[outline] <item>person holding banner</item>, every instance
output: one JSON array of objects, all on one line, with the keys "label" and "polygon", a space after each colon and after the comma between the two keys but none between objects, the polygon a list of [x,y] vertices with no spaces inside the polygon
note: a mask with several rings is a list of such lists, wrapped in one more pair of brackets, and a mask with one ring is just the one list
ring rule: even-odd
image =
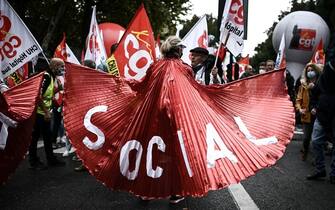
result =
[{"label": "person holding banner", "polygon": [[200,47],[197,47],[190,50],[191,56],[190,55],[191,60],[191,64],[193,71],[195,75],[195,79],[201,84],[205,85],[214,84],[221,84],[222,82],[222,73],[223,73],[222,69],[218,69],[216,66],[214,69],[215,58],[214,56],[210,56],[208,50],[204,48]]},{"label": "person holding banner", "polygon": [[47,168],[37,155],[37,143],[41,133],[43,138],[45,152],[47,161],[49,166],[61,166],[65,165],[65,162],[58,160],[54,154],[53,151],[51,138],[52,136],[50,124],[51,120],[52,106],[52,101],[54,94],[54,86],[55,74],[58,72],[64,71],[65,64],[63,60],[59,58],[52,58],[50,62],[48,70],[44,74],[44,78],[42,84],[42,89],[39,103],[38,104],[35,123],[32,134],[32,140],[31,144],[29,148],[29,156],[30,168],[36,170],[42,170]]}]

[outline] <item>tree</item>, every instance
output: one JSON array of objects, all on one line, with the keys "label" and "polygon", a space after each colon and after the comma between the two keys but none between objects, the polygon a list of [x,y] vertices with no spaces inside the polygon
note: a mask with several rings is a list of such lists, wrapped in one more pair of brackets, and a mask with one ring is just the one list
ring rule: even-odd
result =
[{"label": "tree", "polygon": [[98,23],[105,22],[111,22],[116,23],[126,28],[141,3],[143,3],[145,7],[152,25],[155,35],[160,34],[163,38],[169,34],[175,33],[175,27],[181,16],[186,15],[191,5],[187,0],[163,0],[159,1],[151,0],[86,0],[69,0],[65,1],[57,0],[9,0],[9,2],[25,23],[37,40],[43,46],[45,53],[49,56],[53,55],[54,50],[62,38],[63,31],[66,33],[67,41],[75,53],[79,55],[84,46],[89,27],[92,11],[92,6],[97,5],[96,10]]}]

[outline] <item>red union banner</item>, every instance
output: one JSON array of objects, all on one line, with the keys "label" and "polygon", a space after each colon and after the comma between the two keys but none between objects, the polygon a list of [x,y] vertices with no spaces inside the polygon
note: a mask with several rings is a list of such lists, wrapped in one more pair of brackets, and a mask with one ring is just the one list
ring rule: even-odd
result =
[{"label": "red union banner", "polygon": [[1,66],[0,78],[3,79],[10,75],[41,52],[42,52],[41,48],[25,25],[6,0],[2,0],[0,6],[0,21],[2,25],[0,29],[0,68]]},{"label": "red union banner", "polygon": [[128,79],[141,80],[146,74],[146,72],[152,62],[156,60],[155,49],[155,41],[151,25],[143,4],[142,4],[136,13],[120,41],[116,50],[112,56],[107,61],[109,68],[109,72],[114,75],[119,75]]},{"label": "red union banner", "polygon": [[8,90],[0,96],[0,124],[1,128],[0,137],[0,184],[5,182],[10,174],[13,173],[16,168],[23,159],[27,151],[31,141],[31,135],[34,122],[34,117],[35,107],[40,92],[41,84],[43,77],[43,73],[24,81],[18,85]]},{"label": "red union banner", "polygon": [[[175,194],[182,195],[203,196],[210,190],[223,188],[253,175],[260,169],[274,164],[283,154],[294,132],[294,110],[285,89],[284,75],[282,70],[255,76],[225,85],[202,86],[193,79],[191,67],[184,65],[181,60],[162,59],[153,64],[149,69],[145,79],[138,84],[111,75],[89,70],[83,67],[66,63],[67,72],[66,77],[64,115],[65,126],[72,144],[77,150],[77,154],[92,175],[112,189],[129,191],[137,195],[153,198],[161,198]],[[81,81],[91,81],[84,85]]]},{"label": "red union banner", "polygon": [[312,63],[325,65],[325,54],[323,48],[323,42],[321,38],[320,41],[317,47],[314,52],[313,57],[312,55],[311,61]]}]

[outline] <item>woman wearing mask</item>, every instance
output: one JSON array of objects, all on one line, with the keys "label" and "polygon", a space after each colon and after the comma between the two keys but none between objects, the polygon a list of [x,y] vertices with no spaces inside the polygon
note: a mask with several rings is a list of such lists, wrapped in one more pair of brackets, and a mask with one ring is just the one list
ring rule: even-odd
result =
[{"label": "woman wearing mask", "polygon": [[306,161],[309,150],[309,146],[315,118],[315,110],[310,109],[310,99],[312,91],[311,91],[315,85],[322,70],[322,68],[318,64],[310,63],[305,66],[300,80],[301,84],[299,88],[296,100],[296,108],[299,112],[301,116],[301,121],[303,128],[304,135],[303,140],[303,147],[301,150],[302,155],[301,160]]}]

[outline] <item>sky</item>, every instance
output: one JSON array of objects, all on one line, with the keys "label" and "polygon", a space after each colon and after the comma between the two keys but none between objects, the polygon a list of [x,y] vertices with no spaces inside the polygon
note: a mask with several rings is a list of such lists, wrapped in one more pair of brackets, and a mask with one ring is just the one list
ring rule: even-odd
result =
[{"label": "sky", "polygon": [[[257,45],[263,42],[267,37],[265,31],[272,26],[273,23],[277,21],[278,23],[278,15],[283,11],[287,11],[290,7],[290,0],[249,0],[249,5],[248,28],[248,38],[244,44],[244,49],[241,55],[246,56],[248,53],[251,57],[254,53],[255,55],[254,49]],[[218,0],[189,0],[193,4],[193,8],[187,18],[190,19],[194,14],[200,16],[212,13],[214,17],[217,17],[218,9]]]}]

